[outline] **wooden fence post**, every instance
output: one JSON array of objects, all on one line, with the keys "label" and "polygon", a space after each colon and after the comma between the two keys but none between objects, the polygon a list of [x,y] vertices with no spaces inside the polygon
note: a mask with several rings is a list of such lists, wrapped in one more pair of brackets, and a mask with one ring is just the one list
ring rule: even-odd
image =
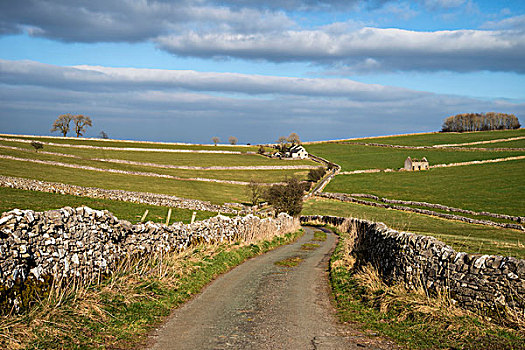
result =
[{"label": "wooden fence post", "polygon": [[172,208],[169,208],[166,221],[166,225],[169,225],[170,220],[172,212]]}]

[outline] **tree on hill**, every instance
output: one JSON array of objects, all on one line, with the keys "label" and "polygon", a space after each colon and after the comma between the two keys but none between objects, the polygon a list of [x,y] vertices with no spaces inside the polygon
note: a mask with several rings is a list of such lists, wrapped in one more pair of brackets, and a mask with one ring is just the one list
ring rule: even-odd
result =
[{"label": "tree on hill", "polygon": [[104,139],[108,139],[109,137],[107,133],[103,131],[101,131],[99,135],[100,137],[100,138]]},{"label": "tree on hill", "polygon": [[70,127],[70,123],[73,118],[73,115],[69,113],[58,116],[57,118],[54,122],[51,131],[52,132],[56,131],[60,131],[63,135],[65,137],[69,131]]},{"label": "tree on hill", "polygon": [[236,145],[238,141],[238,139],[234,136],[230,136],[228,139],[229,143],[232,145]]},{"label": "tree on hill", "polygon": [[220,139],[219,138],[215,136],[216,137],[212,137],[212,140],[215,146],[217,146],[217,145],[220,141]]},{"label": "tree on hill", "polygon": [[92,126],[92,122],[90,117],[82,115],[75,115],[73,118],[74,125],[75,129],[76,137],[78,137],[82,136],[85,131],[85,127],[90,126]]},{"label": "tree on hill", "polygon": [[477,131],[512,129],[517,129],[521,127],[518,119],[515,115],[502,113],[489,112],[487,113],[465,113],[452,116],[446,118],[442,126],[442,132],[454,132]]},{"label": "tree on hill", "polygon": [[273,185],[266,190],[264,197],[268,202],[275,209],[276,213],[285,212],[293,216],[298,216],[302,209],[304,192],[306,188],[295,176],[287,179],[284,185],[279,184]]},{"label": "tree on hill", "polygon": [[293,145],[301,144],[301,141],[297,133],[293,132],[288,136],[287,141],[289,142]]},{"label": "tree on hill", "polygon": [[284,152],[288,141],[286,137],[282,136],[278,138],[277,142],[280,146],[281,153],[282,152]]}]

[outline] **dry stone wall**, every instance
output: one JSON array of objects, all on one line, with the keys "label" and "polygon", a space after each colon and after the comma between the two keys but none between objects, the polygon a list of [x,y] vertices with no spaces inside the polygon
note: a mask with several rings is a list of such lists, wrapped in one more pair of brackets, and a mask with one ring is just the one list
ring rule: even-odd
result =
[{"label": "dry stone wall", "polygon": [[251,242],[262,239],[270,239],[277,235],[285,234],[296,229],[296,220],[286,214],[281,214],[276,218],[261,219],[253,215],[232,217],[219,216],[191,224],[176,223],[170,226],[150,222],[133,225],[127,221],[120,220],[107,211],[94,210],[87,207],[72,208],[66,207],[61,209],[44,212],[17,209],[3,213],[0,219],[0,293],[4,306],[16,308],[23,300],[11,295],[11,299],[5,300],[10,288],[37,281],[63,281],[76,280],[82,283],[90,282],[113,272],[119,261],[128,257],[139,257],[156,253],[183,250],[198,243],[212,243],[228,241],[238,241]]},{"label": "dry stone wall", "polygon": [[446,205],[430,203],[426,202],[414,201],[391,199],[380,197],[370,194],[355,194],[353,193],[349,196],[354,197],[368,198],[386,203],[395,204],[399,204],[419,206],[443,210],[447,211],[463,213],[471,215],[480,216],[487,216],[502,219],[514,221],[519,222],[517,223],[525,222],[525,217],[521,216],[514,216],[483,211],[482,212],[478,212],[470,210],[446,206]]},{"label": "dry stone wall", "polygon": [[457,302],[464,307],[477,310],[482,309],[492,309],[507,306],[514,309],[523,315],[525,311],[525,260],[508,257],[490,255],[470,254],[459,252],[435,238],[407,232],[400,232],[390,229],[383,224],[352,218],[328,216],[302,216],[301,223],[312,222],[332,225],[342,231],[352,233],[353,241],[353,252],[359,265],[370,263],[376,267],[387,283],[401,282],[410,287],[421,285],[431,291],[446,291]]}]

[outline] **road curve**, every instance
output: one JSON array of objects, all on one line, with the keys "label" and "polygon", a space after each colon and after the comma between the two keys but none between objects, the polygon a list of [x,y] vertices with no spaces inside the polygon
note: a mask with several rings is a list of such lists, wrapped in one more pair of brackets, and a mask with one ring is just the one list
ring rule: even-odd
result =
[{"label": "road curve", "polygon": [[[313,229],[306,227],[304,236],[295,242],[248,261],[217,279],[195,298],[174,312],[168,321],[152,335],[153,350],[166,349],[330,349],[385,349],[393,347],[390,343],[368,338],[346,325],[337,324],[329,298],[330,293],[327,278],[327,268],[330,255],[336,245],[336,236],[329,232],[326,242],[315,242],[321,246],[313,250],[304,250],[300,247],[313,239]],[[304,260],[296,267],[275,266],[275,262],[299,255]]]}]

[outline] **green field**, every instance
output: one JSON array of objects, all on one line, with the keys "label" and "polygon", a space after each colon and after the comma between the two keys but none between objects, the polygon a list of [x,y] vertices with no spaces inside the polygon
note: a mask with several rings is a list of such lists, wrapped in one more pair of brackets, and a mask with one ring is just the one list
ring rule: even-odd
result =
[{"label": "green field", "polygon": [[525,155],[525,151],[476,151],[468,148],[464,151],[441,149],[400,149],[339,143],[323,143],[319,144],[307,145],[307,150],[313,154],[324,158],[341,166],[343,171],[347,171],[369,169],[394,169],[403,168],[405,160],[408,156],[419,159],[426,157],[430,165],[472,161],[477,160],[483,160]]},{"label": "green field", "polygon": [[502,229],[481,225],[476,225],[454,221],[408,212],[386,209],[324,199],[314,199],[304,203],[303,215],[327,215],[362,218],[372,221],[383,222],[388,226],[399,231],[407,231],[425,235],[433,236],[452,246],[455,250],[473,253],[508,255],[518,258],[525,258],[525,234],[521,231],[506,229]]},{"label": "green field", "polygon": [[[54,152],[73,155],[88,159],[92,158],[115,159],[171,165],[208,167],[206,166],[246,166],[269,165],[281,166],[282,165],[314,165],[318,164],[308,160],[284,160],[272,159],[256,154],[220,154],[198,153],[177,153],[146,151],[135,151],[92,149],[87,149],[45,145],[43,151]],[[31,144],[11,141],[0,141],[0,144],[22,148],[32,149]]]},{"label": "green field", "polygon": [[511,141],[499,142],[483,144],[479,144],[466,146],[462,146],[462,147],[475,148],[525,148],[525,139],[520,139],[522,140],[515,140]]},{"label": "green field", "polygon": [[518,160],[499,163],[432,169],[428,171],[414,172],[401,172],[343,175],[339,175],[326,187],[325,192],[360,193],[366,193],[388,198],[429,202],[478,211],[487,211],[518,216],[525,214],[525,160]]},{"label": "green field", "polygon": [[[148,173],[172,176],[183,179],[198,178],[248,182],[252,180],[262,183],[270,183],[281,182],[289,177],[294,176],[302,180],[307,177],[308,169],[264,170],[216,170],[204,169],[194,170],[162,168],[145,164],[124,164],[116,162],[98,161],[93,159],[110,159],[154,164],[158,165],[199,167],[264,166],[312,165],[319,165],[311,160],[284,160],[272,159],[253,153],[245,153],[256,151],[256,146],[218,146],[178,145],[108,141],[100,141],[81,139],[34,138],[43,141],[100,146],[171,149],[202,150],[228,150],[243,151],[243,154],[181,153],[154,151],[105,150],[101,148],[87,149],[53,145],[44,145],[43,151],[75,156],[76,158],[59,155],[53,155],[36,152],[30,144],[13,140],[9,141],[1,140],[0,145],[19,148],[17,149],[0,148],[0,154],[26,159],[35,159],[96,168],[121,171]],[[185,198],[191,198],[210,201],[214,203],[237,202],[246,202],[247,198],[245,185],[220,184],[201,181],[189,181],[169,179],[141,175],[119,174],[18,161],[10,160],[0,160],[0,175],[23,177],[55,182],[112,189],[169,194]],[[11,139],[21,137],[12,135]]]},{"label": "green field", "polygon": [[[161,168],[143,165],[135,165],[101,161],[97,161],[81,158],[71,158],[44,154],[33,151],[24,151],[0,148],[0,155],[6,155],[26,159],[36,159],[46,161],[51,161],[69,164],[94,167],[101,169],[113,169],[134,172],[142,172],[168,175],[183,178],[204,178],[243,181],[250,181],[252,180],[263,183],[281,182],[287,177],[295,176],[301,180],[305,179],[308,173],[308,169],[288,170],[192,170]],[[86,170],[77,170],[81,172]]]},{"label": "green field", "polygon": [[[69,195],[31,191],[0,187],[0,213],[15,209],[28,209],[36,211],[45,211],[57,209],[67,206],[75,208],[85,205],[93,209],[102,210],[108,210],[120,219],[127,220],[133,223],[138,222],[146,210],[150,210],[145,220],[154,222],[165,223],[167,218],[168,208],[166,207],[102,199],[97,199],[85,197]],[[186,209],[172,208],[170,224],[181,221],[188,224],[191,220],[193,210]],[[202,211],[197,211],[196,220],[203,220],[218,215],[214,212]]]},{"label": "green field", "polygon": [[2,175],[28,178],[46,181],[57,182],[82,186],[133,191],[158,193],[172,195],[184,198],[191,198],[210,201],[214,203],[237,202],[247,202],[247,196],[245,186],[194,181],[177,180],[129,175],[107,173],[95,171],[71,169],[47,165],[0,159],[0,167]]},{"label": "green field", "polygon": [[474,132],[456,133],[440,133],[442,132],[413,134],[400,136],[392,136],[365,138],[348,140],[345,142],[358,142],[375,143],[401,145],[416,146],[427,146],[447,144],[452,144],[482,141],[525,136],[525,128],[522,129]]},{"label": "green field", "polygon": [[256,152],[259,148],[256,146],[242,145],[220,145],[216,146],[212,145],[173,144],[167,143],[145,142],[126,141],[114,140],[97,140],[82,138],[67,139],[55,137],[29,136],[10,135],[0,136],[0,137],[12,139],[21,139],[64,144],[73,144],[94,146],[103,147],[110,147],[145,148],[172,149],[210,150],[222,150],[229,151],[252,152]]}]

